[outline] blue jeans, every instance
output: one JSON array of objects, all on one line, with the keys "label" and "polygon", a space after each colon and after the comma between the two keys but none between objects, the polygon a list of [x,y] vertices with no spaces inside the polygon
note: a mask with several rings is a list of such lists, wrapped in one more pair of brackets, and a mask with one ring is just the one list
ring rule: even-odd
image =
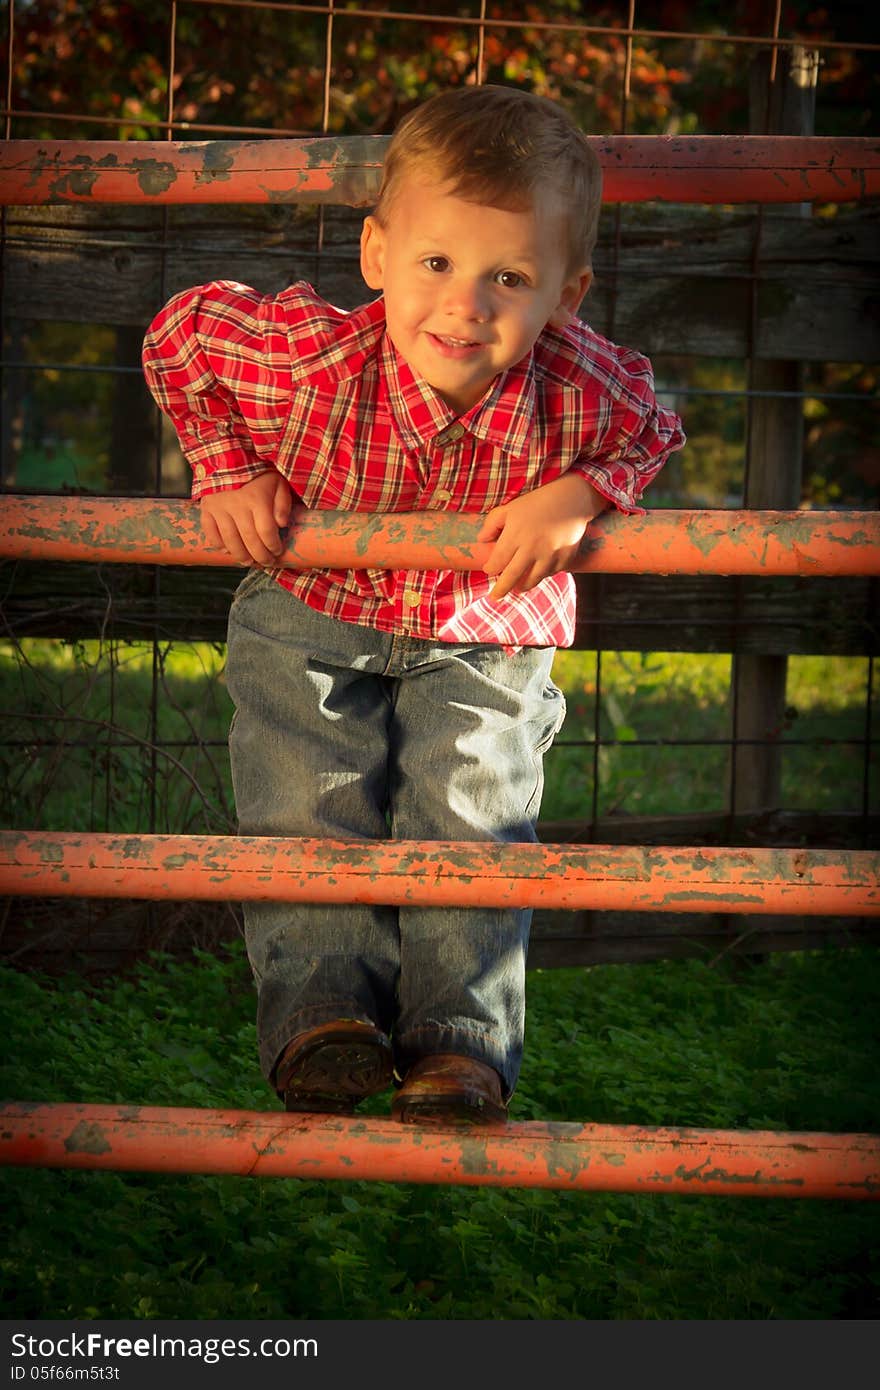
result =
[{"label": "blue jeans", "polygon": [[[260,570],[251,570],[239,587],[230,611],[227,680],[235,706],[229,750],[241,834],[335,838],[533,842],[543,782],[542,759],[565,715],[563,697],[550,679],[553,648],[526,648],[510,654],[493,645],[459,645],[385,634],[322,615],[295,598]],[[257,1020],[261,1065],[271,1083],[279,1056],[295,1034],[342,1017],[370,1021],[391,1035],[398,1076],[421,1057],[443,1052],[471,1056],[497,1069],[508,1097],[516,1085],[523,1045],[526,952],[531,911],[512,910],[252,903],[245,906],[245,939],[258,990]]]}]

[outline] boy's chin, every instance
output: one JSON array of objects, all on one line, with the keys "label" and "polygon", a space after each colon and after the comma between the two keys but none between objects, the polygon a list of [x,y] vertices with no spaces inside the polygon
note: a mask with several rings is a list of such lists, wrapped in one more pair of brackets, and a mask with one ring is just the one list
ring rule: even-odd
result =
[{"label": "boy's chin", "polygon": [[441,398],[447,406],[459,415],[466,413],[483,398],[495,378],[471,390],[464,389],[460,390],[450,389],[446,386],[429,382],[433,389]]},{"label": "boy's chin", "polygon": [[455,380],[452,374],[433,372],[423,378],[451,409],[462,415],[482,399],[503,370],[500,368],[489,376],[481,376],[477,379]]}]

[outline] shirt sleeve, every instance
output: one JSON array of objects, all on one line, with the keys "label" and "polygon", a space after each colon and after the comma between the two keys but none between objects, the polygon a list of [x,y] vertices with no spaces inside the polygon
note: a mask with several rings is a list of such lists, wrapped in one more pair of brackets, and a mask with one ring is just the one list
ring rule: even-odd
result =
[{"label": "shirt sleeve", "polygon": [[605,397],[607,423],[596,446],[578,456],[571,465],[613,506],[628,514],[643,513],[640,497],[672,453],[681,448],[686,439],[679,415],[660,406],[655,397],[652,366],[647,358],[631,349],[617,348],[618,358],[612,388]]},{"label": "shirt sleeve", "polygon": [[143,366],[146,382],[158,405],[173,422],[184,454],[193,471],[193,496],[196,500],[209,493],[239,487],[273,467],[290,400],[290,353],[285,296],[267,297],[232,281],[217,281],[176,294],[152,321],[143,344]]}]

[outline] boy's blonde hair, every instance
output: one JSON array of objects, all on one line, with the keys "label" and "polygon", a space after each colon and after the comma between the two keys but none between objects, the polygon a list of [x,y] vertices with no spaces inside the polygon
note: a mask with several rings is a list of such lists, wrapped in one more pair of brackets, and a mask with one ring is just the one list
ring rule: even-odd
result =
[{"label": "boy's blonde hair", "polygon": [[414,174],[452,184],[455,195],[467,200],[514,211],[540,205],[541,195],[556,193],[568,212],[569,272],[590,267],[597,234],[602,188],[601,165],[587,140],[564,110],[549,100],[518,89],[487,85],[452,89],[432,97],[407,115],[393,134],[384,163],[382,185],[373,215],[384,226],[401,182]]}]

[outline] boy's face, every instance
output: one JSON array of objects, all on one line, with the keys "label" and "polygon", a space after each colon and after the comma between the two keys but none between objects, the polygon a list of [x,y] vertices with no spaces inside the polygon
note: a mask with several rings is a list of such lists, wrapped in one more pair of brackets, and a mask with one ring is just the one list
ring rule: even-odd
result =
[{"label": "boy's face", "polygon": [[589,287],[591,271],[568,272],[564,213],[550,196],[539,209],[511,211],[466,201],[438,184],[410,178],[397,190],[384,228],[372,216],[365,219],[360,264],[367,285],[384,291],[388,335],[409,366],[460,414],[475,404],[498,374],[523,359],[548,323],[563,327]]}]

